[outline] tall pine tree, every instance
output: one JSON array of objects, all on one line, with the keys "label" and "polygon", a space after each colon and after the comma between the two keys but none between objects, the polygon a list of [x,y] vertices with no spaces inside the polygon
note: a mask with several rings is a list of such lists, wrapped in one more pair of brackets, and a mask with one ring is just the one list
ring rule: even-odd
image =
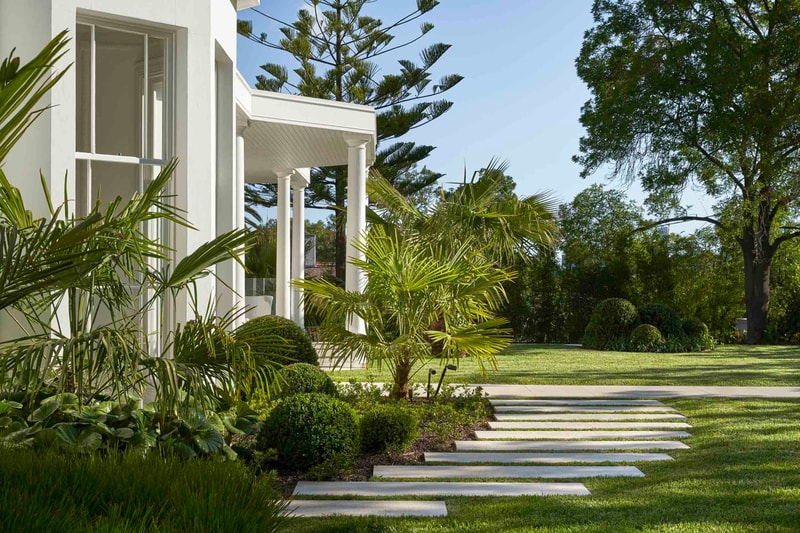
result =
[{"label": "tall pine tree", "polygon": [[[365,14],[366,6],[378,0],[307,0],[308,7],[298,12],[296,21],[288,23],[256,8],[252,11],[280,25],[280,38],[276,40],[264,33],[255,34],[252,21],[239,21],[239,33],[268,48],[289,54],[296,65],[291,76],[288,67],[275,63],[261,65],[265,74],[258,75],[256,87],[263,90],[288,92],[305,96],[373,106],[377,109],[377,128],[379,147],[373,167],[405,195],[412,195],[432,185],[442,176],[438,173],[417,171],[415,166],[436,148],[399,139],[411,131],[439,117],[451,108],[452,102],[438,98],[441,94],[458,84],[464,77],[456,74],[446,75],[434,82],[430,71],[451,45],[440,43],[433,44],[421,50],[419,63],[405,59],[399,60],[399,71],[383,74],[377,62],[387,59],[387,55],[420,40],[435,27],[430,22],[422,22],[417,36],[396,44],[393,32],[423,17],[439,4],[438,0],[417,0],[414,11],[389,24]],[[343,279],[346,261],[345,206],[347,174],[346,166],[312,169],[307,206],[334,210],[336,220],[336,274]],[[255,199],[262,205],[274,205],[274,188],[263,185],[250,186],[248,198]]]}]

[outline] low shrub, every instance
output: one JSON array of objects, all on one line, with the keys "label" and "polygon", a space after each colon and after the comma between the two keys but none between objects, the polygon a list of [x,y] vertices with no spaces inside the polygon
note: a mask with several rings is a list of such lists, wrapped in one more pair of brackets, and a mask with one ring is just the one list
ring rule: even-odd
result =
[{"label": "low shrub", "polygon": [[282,379],[280,396],[284,397],[302,393],[310,393],[315,392],[333,396],[337,396],[337,389],[335,384],[328,374],[316,366],[311,365],[307,363],[296,363],[283,367],[280,371],[280,375]]},{"label": "low shrub", "polygon": [[[299,362],[318,366],[318,356],[310,338],[303,329],[290,320],[282,317],[271,315],[267,315],[249,320],[237,328],[234,333],[234,337],[238,340],[246,342],[251,348],[254,357],[257,361],[261,358],[281,364],[288,364]],[[276,336],[287,341],[283,344],[276,343]]]},{"label": "low shrub", "polygon": [[29,532],[46,533],[102,531],[122,531],[131,533],[184,531],[260,533],[280,531],[286,524],[286,502],[280,500],[274,486],[274,476],[266,474],[257,477],[239,462],[187,461],[150,455],[111,453],[107,456],[46,453],[29,449],[3,450],[0,456],[0,471],[4,480],[0,485],[0,522],[4,533]]},{"label": "low shrub", "polygon": [[679,337],[684,334],[682,323],[679,317],[669,306],[662,304],[652,304],[643,306],[638,309],[638,315],[639,321],[643,324],[647,324],[657,327],[664,337]]},{"label": "low shrub", "polygon": [[682,328],[685,335],[689,337],[703,337],[709,335],[709,328],[703,321],[696,317],[689,319],[683,321]]},{"label": "low shrub", "polygon": [[408,410],[397,405],[385,404],[374,408],[364,414],[360,422],[360,446],[363,453],[382,453],[386,451],[398,453],[407,449],[417,436],[417,417]]},{"label": "low shrub", "polygon": [[605,349],[617,339],[626,337],[637,324],[638,314],[635,306],[627,300],[619,298],[610,298],[600,302],[593,311],[589,323],[586,328],[583,341],[584,345],[590,348]]},{"label": "low shrub", "polygon": [[630,339],[634,346],[636,346],[638,351],[651,351],[664,341],[663,337],[660,331],[656,327],[649,324],[642,324],[638,326],[631,332]]},{"label": "low shrub", "polygon": [[345,468],[352,464],[358,445],[358,424],[354,410],[344,402],[321,393],[304,393],[285,398],[276,404],[262,425],[262,429],[257,440],[257,447],[262,450],[275,449],[277,453],[277,466],[282,469],[304,471],[332,460],[336,458]]}]

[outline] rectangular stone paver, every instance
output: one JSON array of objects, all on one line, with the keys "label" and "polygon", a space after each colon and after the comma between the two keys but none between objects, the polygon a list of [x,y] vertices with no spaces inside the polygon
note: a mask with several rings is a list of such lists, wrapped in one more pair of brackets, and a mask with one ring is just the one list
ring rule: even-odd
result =
[{"label": "rectangular stone paver", "polygon": [[373,470],[373,475],[380,478],[409,479],[450,479],[454,478],[471,479],[509,478],[536,479],[542,478],[557,479],[600,477],[644,477],[644,473],[634,466],[507,466],[485,465],[390,465],[384,466],[376,465]]},{"label": "rectangular stone paver", "polygon": [[555,421],[559,420],[570,421],[626,421],[669,420],[683,420],[687,417],[676,413],[629,414],[611,413],[529,413],[497,413],[493,416],[499,421]]},{"label": "rectangular stone paver", "polygon": [[675,412],[673,408],[666,406],[623,406],[601,405],[589,405],[585,406],[577,405],[570,406],[550,405],[500,405],[494,407],[495,412],[502,413],[520,412],[523,413],[555,413],[559,412],[564,413],[597,412],[614,413],[612,412],[625,413],[642,413]]},{"label": "rectangular stone paver", "polygon": [[692,427],[688,423],[680,422],[608,422],[602,421],[596,422],[592,421],[580,422],[564,421],[560,422],[520,421],[494,421],[488,423],[491,429],[521,430],[556,429],[666,429],[682,429]]},{"label": "rectangular stone paver", "polygon": [[689,449],[689,446],[679,441],[663,441],[653,440],[649,441],[623,440],[610,441],[596,440],[578,440],[574,441],[564,440],[553,441],[537,440],[485,440],[483,441],[456,441],[456,450],[461,451],[498,452],[544,450],[564,451],[589,450],[670,450]]},{"label": "rectangular stone paver", "polygon": [[552,483],[532,482],[514,483],[492,482],[320,482],[300,481],[294,491],[294,495],[317,496],[399,497],[407,496],[422,497],[450,497],[454,496],[477,497],[506,496],[587,496],[591,494],[582,483],[572,483],[556,482]]},{"label": "rectangular stone paver", "polygon": [[589,439],[661,439],[690,437],[692,434],[682,431],[657,431],[653,430],[629,431],[622,430],[618,431],[606,430],[571,431],[559,431],[555,430],[543,431],[526,430],[520,431],[475,431],[478,440],[497,439],[521,439],[525,440],[544,439],[556,440]]},{"label": "rectangular stone paver", "polygon": [[669,455],[662,453],[538,453],[513,452],[507,453],[477,452],[424,452],[425,463],[463,463],[467,464],[488,463],[501,463],[516,464],[539,463],[551,464],[568,463],[618,463],[656,461],[667,461],[674,460]]},{"label": "rectangular stone paver", "polygon": [[423,517],[440,517],[447,516],[447,510],[444,501],[403,501],[391,500],[387,501],[373,500],[294,500],[288,505],[288,510],[295,517],[352,516],[371,516],[394,517],[406,516]]},{"label": "rectangular stone paver", "polygon": [[615,400],[601,399],[499,399],[489,399],[490,403],[495,406],[504,405],[610,405],[623,406],[627,405],[632,406],[638,405],[663,406],[664,404],[658,400],[646,399]]}]

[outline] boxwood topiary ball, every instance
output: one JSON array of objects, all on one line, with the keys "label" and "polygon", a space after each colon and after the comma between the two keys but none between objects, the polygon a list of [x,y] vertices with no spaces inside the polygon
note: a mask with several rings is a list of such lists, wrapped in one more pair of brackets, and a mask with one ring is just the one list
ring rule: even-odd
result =
[{"label": "boxwood topiary ball", "polygon": [[635,306],[627,300],[619,298],[610,298],[600,302],[594,309],[589,323],[585,331],[583,343],[588,347],[598,349],[606,349],[613,341],[627,336],[638,320],[638,314]]},{"label": "boxwood topiary ball", "polygon": [[296,363],[284,367],[279,371],[282,378],[280,396],[284,397],[297,394],[317,392],[331,396],[336,396],[338,391],[333,381],[327,373],[316,366],[305,363]]},{"label": "boxwood topiary ball", "polygon": [[290,471],[303,471],[330,461],[335,461],[343,466],[351,465],[358,448],[358,425],[355,411],[345,402],[320,393],[305,393],[288,397],[279,402],[269,414],[263,424],[257,443],[258,448],[263,450],[274,449],[277,453],[277,462],[280,469]]},{"label": "boxwood topiary ball", "polygon": [[651,350],[660,343],[663,342],[663,337],[660,331],[656,327],[649,324],[641,324],[635,328],[631,333],[630,338],[634,345],[639,349]]},{"label": "boxwood topiary ball", "polygon": [[[256,358],[263,357],[271,361],[283,364],[298,362],[306,363],[318,366],[318,357],[310,338],[305,331],[292,321],[282,317],[271,315],[267,315],[249,320],[235,330],[234,336],[237,340],[247,342],[250,346]],[[277,348],[273,339],[276,335],[287,341],[286,347]]]}]

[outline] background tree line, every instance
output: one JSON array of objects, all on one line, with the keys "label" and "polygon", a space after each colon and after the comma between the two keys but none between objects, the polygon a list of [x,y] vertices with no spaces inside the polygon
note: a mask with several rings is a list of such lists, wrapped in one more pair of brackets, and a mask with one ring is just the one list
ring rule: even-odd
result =
[{"label": "background tree line", "polygon": [[[692,233],[676,234],[655,228],[639,231],[648,224],[643,208],[620,191],[593,185],[559,208],[559,222],[562,238],[556,249],[544,251],[528,262],[518,264],[519,275],[508,292],[510,299],[505,311],[513,327],[517,340],[540,342],[580,342],[594,306],[604,298],[619,297],[627,299],[638,306],[657,303],[669,305],[683,318],[699,317],[719,340],[731,340],[736,318],[745,316],[745,303],[742,258],[734,235],[715,227],[702,227]],[[785,341],[800,330],[800,245],[791,243],[783,247],[775,259],[771,274],[772,304],[763,340],[769,342]]]}]

